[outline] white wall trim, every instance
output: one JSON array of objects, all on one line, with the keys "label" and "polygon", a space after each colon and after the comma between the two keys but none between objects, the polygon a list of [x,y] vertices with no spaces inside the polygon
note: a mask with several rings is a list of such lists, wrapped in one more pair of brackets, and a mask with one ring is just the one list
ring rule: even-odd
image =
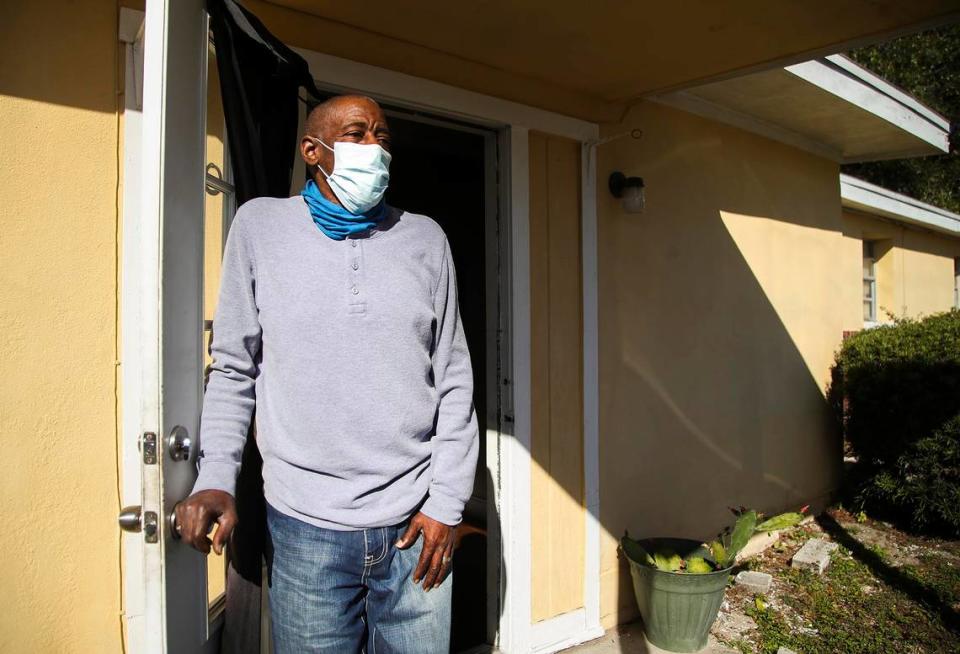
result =
[{"label": "white wall trim", "polygon": [[580,608],[534,624],[531,631],[531,646],[530,651],[534,654],[550,654],[601,637],[605,631],[598,625],[591,627],[587,625],[588,617],[588,610]]},{"label": "white wall trim", "polygon": [[960,238],[960,215],[895,192],[848,175],[840,175],[840,183],[842,206],[881,216],[906,224],[923,227],[938,232]]},{"label": "white wall trim", "polygon": [[510,246],[512,293],[511,303],[512,329],[511,334],[513,434],[505,434],[501,441],[501,490],[499,506],[504,567],[503,603],[498,642],[499,648],[505,652],[529,652],[530,646],[532,565],[531,504],[531,328],[529,263],[529,133],[525,127],[510,127],[509,132],[510,164],[509,178],[511,239]]},{"label": "white wall trim", "polygon": [[585,629],[592,631],[601,630],[600,625],[600,548],[599,425],[598,260],[597,181],[597,146],[592,143],[584,143],[581,149],[581,198],[582,258],[583,402],[585,509],[585,550],[584,589]]}]

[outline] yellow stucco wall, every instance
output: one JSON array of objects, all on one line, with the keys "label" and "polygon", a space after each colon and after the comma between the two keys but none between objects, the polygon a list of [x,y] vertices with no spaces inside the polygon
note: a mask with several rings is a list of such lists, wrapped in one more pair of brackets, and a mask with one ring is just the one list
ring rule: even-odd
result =
[{"label": "yellow stucco wall", "polygon": [[4,447],[4,474],[0,476],[3,528],[0,532],[0,583],[5,599],[0,618],[0,652],[112,652],[120,650],[120,533],[115,524],[118,508],[116,375],[117,337],[118,222],[117,9],[114,0],[54,1],[5,6],[0,24],[0,140],[4,168],[0,178],[0,253],[0,361],[0,440]]},{"label": "yellow stucco wall", "polygon": [[849,248],[859,253],[864,240],[874,241],[874,254],[876,259],[877,315],[878,322],[890,322],[891,316],[916,318],[952,308],[954,300],[954,257],[960,257],[960,239],[891,221],[874,215],[844,209],[843,222],[845,237],[850,241]]},{"label": "yellow stucco wall", "polygon": [[[717,532],[731,517],[726,507],[741,504],[770,511],[823,497],[836,484],[840,456],[824,397],[832,355],[845,330],[860,326],[860,259],[842,233],[837,165],[757,136],[651,103],[640,103],[621,124],[603,126],[609,136],[635,128],[643,129],[642,139],[620,138],[600,147],[598,170],[599,256],[601,611],[605,627],[636,616],[629,578],[615,545],[626,528],[637,537],[660,535],[705,538]],[[647,206],[644,214],[626,214],[605,189],[606,178],[614,169],[646,179]]]}]

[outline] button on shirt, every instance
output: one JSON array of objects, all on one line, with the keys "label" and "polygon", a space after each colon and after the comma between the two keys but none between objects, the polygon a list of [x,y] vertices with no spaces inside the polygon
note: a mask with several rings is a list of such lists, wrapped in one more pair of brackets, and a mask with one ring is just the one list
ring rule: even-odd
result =
[{"label": "button on shirt", "polygon": [[211,348],[212,365],[203,405],[200,434],[202,455],[195,491],[214,488],[233,493],[246,433],[255,407],[257,442],[263,457],[264,490],[267,501],[283,513],[322,527],[354,530],[400,523],[418,509],[442,523],[457,524],[473,488],[479,436],[472,396],[472,368],[457,304],[456,275],[448,241],[438,223],[427,217],[392,209],[378,226],[338,242],[316,228],[301,196],[286,199],[260,198],[244,204],[236,214],[225,249]]}]

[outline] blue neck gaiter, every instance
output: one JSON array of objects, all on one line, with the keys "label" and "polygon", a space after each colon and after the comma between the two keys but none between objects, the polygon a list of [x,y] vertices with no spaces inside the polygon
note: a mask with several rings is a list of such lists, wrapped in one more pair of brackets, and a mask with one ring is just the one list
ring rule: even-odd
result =
[{"label": "blue neck gaiter", "polygon": [[384,200],[363,214],[352,214],[339,205],[330,201],[323,196],[314,180],[309,180],[302,191],[301,194],[309,209],[314,222],[319,229],[329,237],[335,240],[344,240],[346,236],[364,231],[374,226],[387,216],[387,208]]}]

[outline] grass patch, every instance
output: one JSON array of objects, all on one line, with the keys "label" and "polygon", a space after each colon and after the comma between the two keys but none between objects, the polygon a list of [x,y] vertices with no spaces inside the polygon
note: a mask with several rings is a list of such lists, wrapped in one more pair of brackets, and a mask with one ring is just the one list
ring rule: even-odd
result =
[{"label": "grass patch", "polygon": [[920,562],[919,566],[905,566],[901,569],[905,575],[914,581],[927,587],[936,597],[940,603],[947,606],[960,608],[956,605],[960,604],[960,562],[948,558],[942,555],[926,553],[919,557]]},{"label": "grass patch", "polygon": [[[808,654],[899,652],[960,652],[960,638],[944,626],[938,613],[876,578],[869,567],[842,549],[834,554],[831,565],[823,576],[788,568],[782,571],[781,578],[788,587],[782,599],[787,611],[756,603],[746,610],[758,625],[755,652],[774,653],[781,645]],[[944,587],[954,583],[957,579],[952,576],[943,580]]]},{"label": "grass patch", "polygon": [[744,639],[739,639],[734,641],[723,643],[730,647],[737,650],[743,654],[753,654],[754,650],[752,644]]},{"label": "grass patch", "polygon": [[[773,654],[782,646],[804,654],[922,654],[960,652],[960,541],[931,537],[900,530],[889,524],[833,508],[818,516],[815,522],[785,532],[779,542],[743,566],[773,574],[774,582],[767,596],[756,596],[735,584],[728,591],[724,618],[714,630],[714,637],[737,652]],[[839,549],[833,553],[831,564],[823,575],[790,568],[790,559],[808,538],[821,538],[838,543]]]}]

